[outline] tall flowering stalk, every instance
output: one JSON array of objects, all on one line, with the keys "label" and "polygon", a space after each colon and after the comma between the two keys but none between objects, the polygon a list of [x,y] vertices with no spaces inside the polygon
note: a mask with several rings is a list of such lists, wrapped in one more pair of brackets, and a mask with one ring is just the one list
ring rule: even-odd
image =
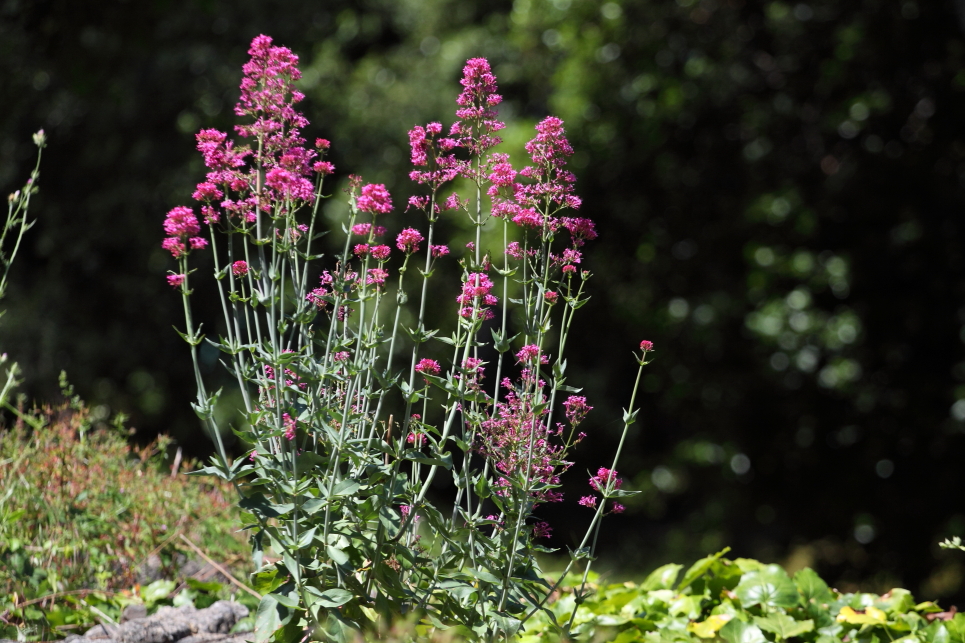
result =
[{"label": "tall flowering stalk", "polygon": [[[425,216],[425,225],[410,222],[394,239],[386,238],[385,217],[398,216],[386,186],[349,177],[349,211],[341,253],[318,271],[315,243],[324,178],[335,170],[324,158],[330,143],[319,138],[311,150],[300,132],[308,123],[295,106],[303,98],[293,84],[299,77],[296,55],[261,35],[252,42],[236,113],[247,121],[235,129],[246,144],[235,144],[224,131],[202,130],[196,138],[209,173],[193,194],[200,210],[178,205],[166,215],[164,246],[179,263],[166,279],[181,293],[198,390],[195,408],[219,451],[206,471],[236,483],[258,566],[252,582],[264,595],[258,614],[256,636],[298,637],[308,627],[324,638],[343,640],[356,630],[376,627],[384,619],[415,612],[427,627],[455,627],[467,637],[510,637],[552,592],[534,559],[552,528],[534,514],[543,503],[563,502],[559,476],[570,467],[569,451],[586,436],[578,429],[592,407],[565,383],[565,352],[574,313],[587,301],[583,290],[591,273],[580,269],[582,245],[597,236],[592,220],[573,216],[581,205],[565,161],[573,153],[559,118],[545,118],[527,147],[530,162],[517,172],[506,155],[492,150],[500,142],[497,83],[486,59],[467,61],[453,126],[430,123],[410,131],[412,179],[424,189],[405,208]],[[197,346],[205,340],[220,348],[241,392],[248,426],[232,428],[253,447],[245,457],[229,460],[213,413],[219,393],[209,393],[198,369]],[[204,339],[190,312],[191,255],[210,251],[225,324],[219,340]],[[462,256],[435,237],[442,216],[468,216],[476,237]],[[427,306],[441,296],[454,307],[450,335],[426,327]],[[451,510],[444,514],[426,496],[441,471],[456,481]],[[438,261],[457,259],[462,270],[460,283],[429,287]],[[594,487],[603,497],[587,538],[596,533],[607,500],[627,494],[608,478]],[[503,227],[502,248],[483,248],[481,228],[494,223]],[[450,349],[447,360],[425,357],[423,345],[438,340]],[[470,181],[473,194],[459,195],[448,187],[457,177]],[[412,302],[415,326],[401,324],[400,308]],[[523,321],[513,325],[508,311],[519,306]],[[263,566],[266,546],[281,559]]]},{"label": "tall flowering stalk", "polygon": [[[22,239],[27,231],[34,225],[35,221],[28,221],[31,197],[38,191],[39,170],[43,149],[46,145],[46,137],[43,128],[33,135],[33,141],[38,149],[36,164],[24,186],[7,196],[8,212],[0,237],[0,263],[2,270],[0,277],[0,300],[6,295],[9,271],[18,253]],[[19,414],[19,411],[9,404],[10,393],[21,383],[16,379],[20,373],[19,365],[13,361],[6,369],[6,376],[0,387],[0,404]],[[8,362],[8,355],[4,352],[0,357],[0,366]]]}]

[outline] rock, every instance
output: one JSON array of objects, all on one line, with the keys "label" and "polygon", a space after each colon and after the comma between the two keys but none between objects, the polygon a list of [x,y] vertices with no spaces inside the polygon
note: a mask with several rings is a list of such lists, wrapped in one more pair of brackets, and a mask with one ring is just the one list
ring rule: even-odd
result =
[{"label": "rock", "polygon": [[229,601],[219,601],[207,608],[198,610],[189,604],[176,608],[163,606],[153,616],[128,620],[119,625],[99,625],[87,631],[84,635],[85,640],[101,643],[170,643],[183,641],[187,643],[244,643],[244,634],[228,634],[233,626],[241,619],[248,615],[248,609],[241,604]]},{"label": "rock", "polygon": [[147,611],[145,605],[138,605],[130,605],[124,608],[120,620],[121,624],[134,620],[142,619],[147,617]]}]

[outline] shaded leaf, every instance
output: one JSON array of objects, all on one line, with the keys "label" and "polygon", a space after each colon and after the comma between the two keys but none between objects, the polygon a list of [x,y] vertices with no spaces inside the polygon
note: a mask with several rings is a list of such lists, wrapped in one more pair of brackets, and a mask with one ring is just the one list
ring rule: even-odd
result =
[{"label": "shaded leaf", "polygon": [[777,565],[769,565],[759,570],[752,571],[743,575],[739,584],[734,590],[744,608],[759,605],[768,608],[780,607],[787,608],[798,606],[800,597],[797,588],[782,568]]}]

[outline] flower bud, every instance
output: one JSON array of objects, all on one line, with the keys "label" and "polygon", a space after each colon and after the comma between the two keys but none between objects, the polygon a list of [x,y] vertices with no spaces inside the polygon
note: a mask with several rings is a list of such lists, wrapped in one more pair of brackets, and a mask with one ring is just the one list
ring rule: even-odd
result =
[{"label": "flower bud", "polygon": [[41,129],[33,135],[33,140],[34,144],[41,148],[45,147],[46,137],[44,130]]}]

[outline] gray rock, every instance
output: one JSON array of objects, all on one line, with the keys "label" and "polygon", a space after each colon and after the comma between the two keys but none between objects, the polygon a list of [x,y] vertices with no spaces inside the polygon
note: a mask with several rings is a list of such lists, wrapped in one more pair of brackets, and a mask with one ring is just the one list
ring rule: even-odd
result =
[{"label": "gray rock", "polygon": [[171,643],[177,641],[193,643],[244,643],[244,635],[230,635],[230,631],[237,622],[248,615],[248,609],[241,604],[229,601],[219,601],[201,611],[188,604],[179,608],[163,607],[150,617],[129,620],[119,625],[99,625],[87,631],[84,635],[84,639],[101,643]]},{"label": "gray rock", "polygon": [[147,617],[147,611],[144,605],[133,604],[135,605],[130,605],[124,608],[120,620],[122,624],[130,621],[142,619]]}]

